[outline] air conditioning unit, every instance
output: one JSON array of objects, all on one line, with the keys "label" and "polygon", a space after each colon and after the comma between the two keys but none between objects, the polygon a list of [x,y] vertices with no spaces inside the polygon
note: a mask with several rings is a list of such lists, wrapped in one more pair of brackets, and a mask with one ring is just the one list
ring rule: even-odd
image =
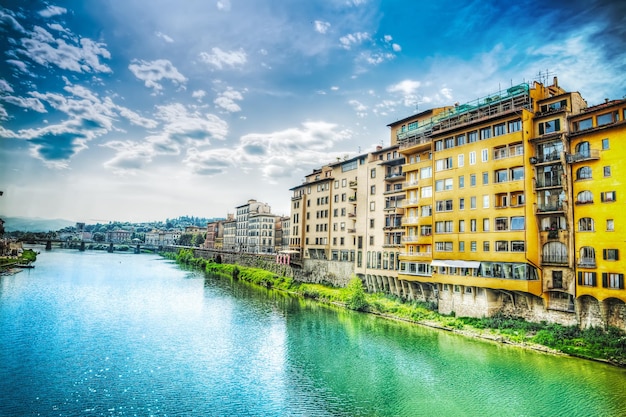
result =
[{"label": "air conditioning unit", "polygon": [[532,164],[536,164],[538,161],[539,160],[535,157],[531,157],[530,156],[529,161]]}]

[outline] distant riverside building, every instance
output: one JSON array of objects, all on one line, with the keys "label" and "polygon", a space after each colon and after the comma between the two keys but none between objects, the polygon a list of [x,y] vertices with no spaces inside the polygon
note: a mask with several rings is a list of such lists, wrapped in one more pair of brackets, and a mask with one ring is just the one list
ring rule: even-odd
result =
[{"label": "distant riverside building", "polygon": [[236,220],[234,214],[228,214],[227,218],[223,224],[223,249],[227,251],[234,251],[238,250],[236,238],[237,228]]},{"label": "distant riverside building", "polygon": [[555,78],[552,86],[539,83],[516,85],[467,104],[430,109],[390,124],[391,146],[314,169],[300,185],[291,188],[290,249],[302,255],[305,269],[321,270],[319,262],[325,262],[328,273],[344,276],[344,282],[353,274],[362,278],[369,291],[384,291],[404,298],[434,302],[440,312],[479,317],[503,312],[538,320],[586,326],[614,325],[626,329],[624,274],[626,263],[619,256],[626,249],[625,226],[618,215],[623,206],[618,197],[626,192],[619,161],[624,160],[626,149],[620,141],[626,136],[626,100],[612,100],[590,108],[580,94],[562,89]]},{"label": "distant riverside building", "polygon": [[[261,244],[257,239],[256,235],[250,236],[249,222],[251,215],[271,215],[271,210],[269,205],[265,203],[259,202],[251,198],[247,203],[236,207],[236,223],[235,250],[252,253],[258,253],[261,248]],[[258,232],[258,225],[259,221],[255,220],[253,229]],[[252,241],[250,241],[250,237],[253,237]]]},{"label": "distant riverside building", "polygon": [[278,216],[276,220],[275,227],[275,252],[289,250],[290,224],[290,216]]},{"label": "distant riverside building", "polygon": [[145,233],[145,245],[164,246],[171,246],[176,244],[182,233],[179,231],[171,231],[153,230],[153,231]]},{"label": "distant riverside building", "polygon": [[[204,242],[204,247],[208,249],[223,249],[224,233],[224,224],[226,220],[222,219],[220,220],[215,220],[207,223],[205,243]],[[232,214],[228,214],[229,220],[234,218]]]},{"label": "distant riverside building", "polygon": [[133,232],[125,230],[115,230],[113,231],[108,231],[106,234],[106,241],[110,243],[126,243],[130,242]]}]

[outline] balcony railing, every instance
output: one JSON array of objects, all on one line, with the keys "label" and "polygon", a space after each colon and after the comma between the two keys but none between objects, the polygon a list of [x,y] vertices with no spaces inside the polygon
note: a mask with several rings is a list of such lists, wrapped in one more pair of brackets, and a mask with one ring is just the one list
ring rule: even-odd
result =
[{"label": "balcony railing", "polygon": [[595,268],[596,266],[596,259],[594,258],[587,257],[583,257],[578,259],[578,266],[584,268]]},{"label": "balcony railing", "polygon": [[557,203],[555,204],[539,204],[537,207],[537,212],[539,213],[554,212],[558,212],[566,210],[563,203]]},{"label": "balcony railing", "polygon": [[547,264],[552,264],[567,265],[568,263],[568,257],[565,255],[543,255],[542,258],[542,263]]},{"label": "balcony railing", "polygon": [[600,151],[596,149],[590,149],[589,151],[583,152],[579,152],[572,154],[567,154],[567,163],[573,163],[590,160],[596,160],[600,159]]},{"label": "balcony railing", "polygon": [[356,188],[358,184],[357,180],[353,180],[355,181],[349,181],[349,187],[352,188]]},{"label": "balcony railing", "polygon": [[536,180],[536,188],[557,187],[562,186],[562,181],[560,177],[558,178],[541,178]]},{"label": "balcony railing", "polygon": [[419,218],[417,217],[405,217],[402,219],[402,223],[403,225],[412,224],[417,224],[419,220]]}]

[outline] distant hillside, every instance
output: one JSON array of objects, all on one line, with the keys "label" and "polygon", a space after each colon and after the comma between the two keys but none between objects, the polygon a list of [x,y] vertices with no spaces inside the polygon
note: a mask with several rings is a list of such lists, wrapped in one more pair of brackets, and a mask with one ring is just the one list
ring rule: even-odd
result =
[{"label": "distant hillside", "polygon": [[68,226],[75,226],[76,223],[68,220],[60,219],[46,219],[38,218],[16,217],[7,217],[0,215],[0,218],[5,222],[4,227],[6,232],[18,231],[31,232],[41,232],[56,231]]}]

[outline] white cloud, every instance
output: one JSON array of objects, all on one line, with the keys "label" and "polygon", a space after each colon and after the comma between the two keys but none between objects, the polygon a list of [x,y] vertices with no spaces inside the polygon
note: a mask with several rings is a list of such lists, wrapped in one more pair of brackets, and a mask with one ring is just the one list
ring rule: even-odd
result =
[{"label": "white cloud", "polygon": [[402,49],[400,45],[395,43],[393,43],[392,46],[393,51],[396,52],[400,52]]},{"label": "white cloud", "polygon": [[112,72],[108,66],[100,62],[100,58],[110,59],[110,53],[106,48],[106,44],[95,42],[88,38],[80,38],[78,39],[67,37],[68,42],[64,39],[56,39],[48,32],[43,28],[35,26],[29,37],[21,39],[22,48],[18,52],[26,56],[36,63],[44,66],[51,64],[58,66],[59,68],[76,72],[81,73],[97,72],[108,73]]},{"label": "white cloud", "polygon": [[218,0],[216,4],[217,9],[221,11],[230,11],[231,7],[230,0]]},{"label": "white cloud", "polygon": [[237,112],[241,111],[240,106],[234,101],[239,101],[243,100],[243,96],[240,92],[235,90],[228,86],[224,92],[220,93],[218,97],[213,101],[217,106],[229,112]]},{"label": "white cloud", "polygon": [[321,34],[326,34],[331,25],[329,22],[322,21],[318,20],[314,20],[314,25],[315,31]]},{"label": "white cloud", "polygon": [[58,15],[60,15],[64,14],[68,11],[65,8],[56,6],[48,6],[47,8],[40,11],[39,13],[42,17],[46,17],[46,18]]},{"label": "white cloud", "polygon": [[206,92],[203,90],[196,90],[192,92],[192,97],[195,98],[199,101],[200,101],[206,96]]},{"label": "white cloud", "polygon": [[0,96],[0,100],[13,105],[41,113],[46,113],[47,111],[41,101],[36,98],[28,98],[12,96]]},{"label": "white cloud", "polygon": [[158,31],[154,33],[158,38],[162,39],[166,42],[169,43],[173,43],[174,41],[171,37],[161,32]]},{"label": "white cloud", "polygon": [[414,94],[421,85],[420,81],[416,81],[407,79],[400,82],[391,86],[387,87],[387,91],[391,93],[400,93],[405,95]]},{"label": "white cloud", "polygon": [[340,43],[342,48],[350,50],[353,45],[357,45],[362,43],[367,40],[370,40],[371,38],[370,34],[366,32],[358,32],[349,34],[340,38]]},{"label": "white cloud", "polygon": [[348,103],[352,106],[356,113],[357,117],[362,118],[366,117],[367,115],[367,110],[368,110],[367,106],[360,102],[356,100],[350,100]]},{"label": "white cloud", "polygon": [[128,67],[137,78],[143,81],[146,87],[153,89],[156,94],[164,88],[160,82],[162,80],[169,80],[178,85],[184,84],[187,80],[169,60],[160,59],[152,61],[135,60]]},{"label": "white cloud", "polygon": [[201,52],[199,55],[202,61],[213,66],[218,69],[221,69],[225,66],[232,67],[241,66],[247,62],[247,56],[243,49],[240,49],[236,51],[222,51],[219,47],[215,47],[210,51],[213,53]]},{"label": "white cloud", "polygon": [[13,93],[14,91],[10,84],[5,80],[4,79],[0,79],[0,92],[4,92]]}]

